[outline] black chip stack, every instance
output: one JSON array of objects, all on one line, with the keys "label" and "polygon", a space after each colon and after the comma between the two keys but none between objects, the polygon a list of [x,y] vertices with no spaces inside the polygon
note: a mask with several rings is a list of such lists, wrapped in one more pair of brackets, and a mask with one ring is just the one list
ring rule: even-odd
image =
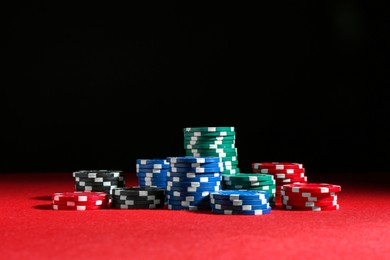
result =
[{"label": "black chip stack", "polygon": [[75,191],[84,191],[105,192],[111,195],[114,188],[124,187],[126,186],[125,182],[125,178],[122,174],[122,171],[114,170],[82,170],[73,172],[73,176],[75,179]]}]

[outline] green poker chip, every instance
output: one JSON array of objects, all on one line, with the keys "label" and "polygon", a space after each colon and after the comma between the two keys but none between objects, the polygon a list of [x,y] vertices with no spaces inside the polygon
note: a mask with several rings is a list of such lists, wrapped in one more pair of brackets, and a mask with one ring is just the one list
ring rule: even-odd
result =
[{"label": "green poker chip", "polygon": [[185,132],[217,132],[226,131],[233,132],[235,131],[235,127],[229,126],[231,127],[187,127],[182,130]]},{"label": "green poker chip", "polygon": [[187,137],[192,137],[203,136],[214,137],[212,136],[219,137],[230,136],[234,137],[236,134],[235,132],[227,131],[221,131],[217,132],[184,132],[184,136]]}]

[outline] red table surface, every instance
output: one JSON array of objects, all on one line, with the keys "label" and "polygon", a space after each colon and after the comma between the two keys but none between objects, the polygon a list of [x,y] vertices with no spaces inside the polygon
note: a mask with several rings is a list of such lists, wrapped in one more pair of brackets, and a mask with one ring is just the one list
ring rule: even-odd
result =
[{"label": "red table surface", "polygon": [[[71,173],[2,173],[0,184],[1,195],[0,212],[0,256],[4,259],[176,259],[361,259],[390,259],[390,188],[387,183],[359,183],[354,181],[353,174],[325,174],[311,182],[324,182],[342,185],[342,189],[338,197],[340,209],[335,211],[313,212],[309,211],[292,211],[273,209],[270,214],[257,216],[218,215],[206,212],[181,211],[164,209],[152,210],[121,210],[111,209],[88,211],[57,211],[50,209],[50,197],[53,192],[74,191],[74,179]],[[135,174],[125,173],[127,186],[136,185]],[[374,174],[367,174],[366,179],[379,178]],[[381,174],[384,179],[389,174]]]}]

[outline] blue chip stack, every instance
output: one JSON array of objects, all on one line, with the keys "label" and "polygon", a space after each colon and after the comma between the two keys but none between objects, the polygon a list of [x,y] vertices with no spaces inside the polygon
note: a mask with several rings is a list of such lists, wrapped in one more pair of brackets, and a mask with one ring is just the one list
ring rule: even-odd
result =
[{"label": "blue chip stack", "polygon": [[153,187],[166,189],[167,181],[167,174],[170,165],[166,159],[136,159],[136,174],[138,178],[138,182],[140,187]]},{"label": "blue chip stack", "polygon": [[211,210],[210,198],[209,193],[221,190],[221,180],[223,168],[223,163],[221,157],[205,157],[183,156],[181,157],[168,157],[167,160],[170,165],[169,171],[167,175],[167,187],[166,192],[168,209],[175,210]]},{"label": "blue chip stack", "polygon": [[210,193],[210,197],[211,207],[212,212],[216,214],[235,215],[260,215],[269,214],[271,211],[271,207],[268,202],[268,194],[266,191],[242,190],[225,190],[221,191],[215,192]]}]

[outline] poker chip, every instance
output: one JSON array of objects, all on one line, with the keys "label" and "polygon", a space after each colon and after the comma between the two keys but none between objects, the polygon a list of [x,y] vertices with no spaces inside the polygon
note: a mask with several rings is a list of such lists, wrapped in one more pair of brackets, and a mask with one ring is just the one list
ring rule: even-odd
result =
[{"label": "poker chip", "polygon": [[52,204],[55,205],[73,206],[99,206],[103,205],[108,202],[105,200],[101,200],[87,201],[83,202],[69,201],[58,201],[52,200]]},{"label": "poker chip", "polygon": [[306,202],[316,202],[333,201],[337,201],[338,197],[337,195],[321,197],[308,197],[296,196],[292,196],[282,195],[282,201],[289,201]]},{"label": "poker chip", "polygon": [[111,207],[111,208],[116,209],[162,209],[164,206],[164,204],[146,204],[130,205],[126,205],[113,203]]},{"label": "poker chip", "polygon": [[335,192],[340,192],[341,190],[341,186],[339,185],[324,183],[303,183],[301,184],[288,184],[281,186],[282,190],[287,191],[294,193],[309,192],[313,194],[317,194]]},{"label": "poker chip", "polygon": [[282,207],[283,209],[288,210],[307,211],[325,211],[338,210],[340,207],[340,205],[338,204],[330,206],[320,206],[308,207],[300,206],[282,205]]},{"label": "poker chip", "polygon": [[241,200],[241,199],[246,200],[251,199],[256,200],[260,200],[267,197],[268,195],[267,193],[263,191],[243,190],[220,190],[222,191],[212,192],[210,194],[210,198],[214,199],[218,199]]},{"label": "poker chip", "polygon": [[288,162],[261,162],[259,163],[252,163],[252,169],[263,169],[261,168],[278,170],[289,169],[301,169],[303,168],[303,164],[302,163]]},{"label": "poker chip", "polygon": [[165,190],[161,188],[147,187],[131,186],[133,187],[127,187],[117,188],[113,189],[113,195],[120,196],[120,195],[133,196],[145,197],[151,195],[163,195],[165,194]]},{"label": "poker chip", "polygon": [[108,194],[104,192],[87,192],[77,191],[74,191],[70,192],[61,192],[53,193],[51,197],[53,201],[57,202],[58,201],[68,201],[83,202],[100,200],[104,200],[108,198]]},{"label": "poker chip", "polygon": [[268,203],[255,205],[257,204],[251,205],[230,205],[222,204],[212,203],[212,209],[223,210],[229,210],[242,211],[246,211],[261,210],[270,209],[270,205]]},{"label": "poker chip", "polygon": [[188,206],[176,205],[168,204],[167,208],[170,210],[180,210],[195,211],[206,210],[210,210],[210,206],[209,205],[205,206]]},{"label": "poker chip", "polygon": [[282,189],[280,191],[280,195],[283,196],[295,197],[314,198],[320,198],[325,197],[338,195],[337,194],[336,192],[324,193],[319,193],[303,192],[295,193],[297,192],[286,191]]},{"label": "poker chip", "polygon": [[89,206],[91,205],[78,205],[74,206],[60,205],[53,204],[52,207],[53,210],[71,210],[78,211],[95,210],[104,209],[104,207],[100,205],[99,206],[95,205]]},{"label": "poker chip", "polygon": [[267,198],[255,199],[243,199],[239,200],[221,199],[215,199],[211,198],[210,200],[211,204],[217,204],[231,206],[236,206],[255,205],[269,205],[268,200]]},{"label": "poker chip", "polygon": [[110,178],[117,177],[121,176],[122,172],[123,171],[107,170],[79,170],[81,171],[77,171],[73,172],[73,177],[78,177],[97,178],[101,177],[106,178]]},{"label": "poker chip", "polygon": [[200,164],[207,163],[217,163],[222,162],[221,158],[214,156],[204,156],[200,157],[190,156],[183,156],[179,157],[168,157],[167,160],[171,163],[202,163]]},{"label": "poker chip", "polygon": [[185,129],[184,127],[184,132],[195,132],[199,131],[204,132],[210,132],[227,131],[234,132],[235,130],[235,128],[233,127],[186,127]]},{"label": "poker chip", "polygon": [[212,207],[212,212],[216,214],[231,215],[263,215],[270,214],[271,212],[271,208],[266,209],[254,210],[221,210],[213,208]]},{"label": "poker chip", "polygon": [[330,206],[334,206],[338,204],[337,200],[329,201],[311,202],[307,202],[291,200],[286,200],[282,199],[282,204],[285,205],[295,206],[304,207],[317,207]]}]

